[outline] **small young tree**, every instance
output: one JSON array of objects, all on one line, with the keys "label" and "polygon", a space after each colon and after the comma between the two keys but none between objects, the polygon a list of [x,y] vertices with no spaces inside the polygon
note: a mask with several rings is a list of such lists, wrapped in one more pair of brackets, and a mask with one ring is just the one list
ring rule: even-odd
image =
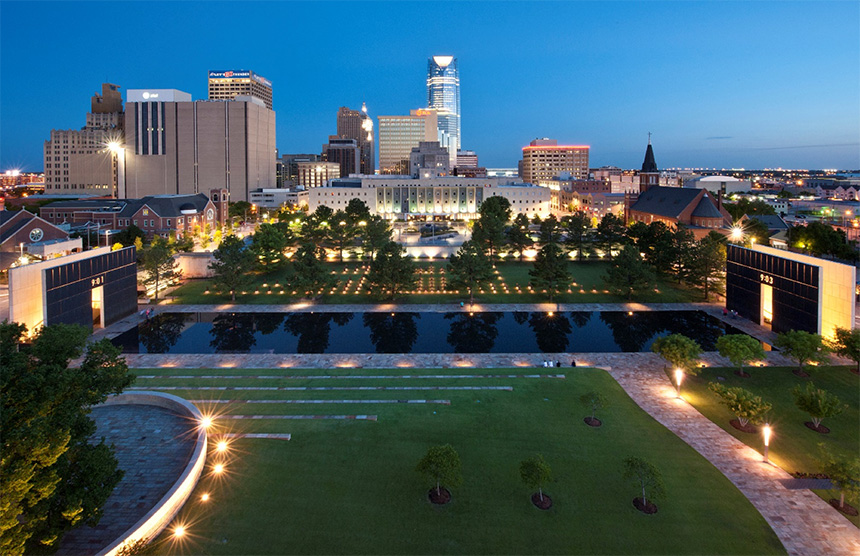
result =
[{"label": "small young tree", "polygon": [[580,396],[580,403],[591,410],[591,415],[589,420],[594,423],[596,411],[606,408],[608,404],[608,399],[601,393],[594,391],[590,391]]},{"label": "small young tree", "polygon": [[828,350],[820,335],[798,330],[792,330],[787,332],[778,334],[775,344],[781,350],[789,357],[798,363],[797,373],[801,375],[805,374],[804,367],[807,362],[815,362],[822,363],[827,361],[827,354]]},{"label": "small young tree", "polygon": [[219,246],[213,253],[213,260],[208,266],[213,272],[213,286],[224,292],[230,292],[232,302],[236,300],[236,291],[250,282],[251,278],[249,272],[254,264],[254,256],[245,247],[243,240],[236,236],[230,235],[223,239]]},{"label": "small young tree", "polygon": [[839,508],[844,509],[846,495],[851,500],[860,499],[860,457],[847,457],[843,455],[833,453],[823,442],[819,444],[820,455],[818,459],[822,473],[828,475],[831,483],[840,493]]},{"label": "small young tree", "polygon": [[759,425],[764,422],[768,412],[772,409],[772,405],[753,393],[740,387],[727,387],[721,384],[720,383],[709,383],[709,389],[717,395],[721,400],[720,404],[724,405],[737,417],[741,427],[746,427],[750,422],[754,425]]},{"label": "small young tree", "polygon": [[808,382],[805,389],[798,385],[792,391],[796,406],[802,411],[810,415],[813,425],[817,431],[820,427],[821,423],[824,418],[829,418],[834,417],[842,413],[848,406],[841,401],[837,396],[815,386],[812,382]]},{"label": "small young tree", "polygon": [[443,484],[449,487],[455,487],[462,483],[461,464],[459,455],[456,451],[450,444],[431,446],[416,467],[416,471],[425,475],[434,482],[437,495],[441,495],[441,488]]},{"label": "small young tree", "polygon": [[689,374],[694,375],[698,373],[698,369],[697,365],[701,352],[701,347],[693,340],[681,334],[673,334],[657,339],[652,345],[652,351],[663,357],[671,366],[682,369]]},{"label": "small young tree", "polygon": [[665,490],[660,472],[653,464],[641,458],[635,457],[629,457],[624,460],[625,471],[623,475],[625,479],[632,480],[641,488],[642,498],[642,507],[645,508],[648,504],[648,498],[655,499],[659,499],[665,495]]},{"label": "small young tree", "polygon": [[521,479],[526,486],[532,489],[538,488],[540,500],[544,500],[542,489],[544,485],[552,481],[552,472],[550,467],[545,461],[542,455],[538,454],[521,462],[519,468]]},{"label": "small young tree", "polygon": [[642,259],[637,248],[631,245],[626,245],[603,278],[610,290],[631,300],[634,293],[646,290],[654,286],[656,278],[654,270],[646,263]]},{"label": "small young tree", "polygon": [[852,329],[848,329],[837,327],[835,333],[835,338],[830,347],[834,353],[852,360],[857,364],[856,373],[860,374],[860,329],[856,328]]},{"label": "small young tree", "polygon": [[572,278],[567,269],[567,261],[561,248],[556,243],[550,243],[543,246],[538,253],[534,263],[534,268],[529,271],[530,283],[537,289],[546,289],[551,303],[557,290],[569,286]]},{"label": "small young tree", "polygon": [[380,248],[375,258],[371,263],[367,278],[372,292],[379,296],[393,299],[400,293],[414,288],[417,280],[412,259],[405,256],[405,251],[397,242],[389,241]]},{"label": "small young tree", "polygon": [[455,288],[466,288],[469,293],[470,306],[473,302],[474,290],[490,283],[494,276],[491,261],[477,244],[470,240],[464,243],[456,253],[452,255],[447,266],[449,278],[449,285]]},{"label": "small young tree", "polygon": [[734,335],[725,335],[719,338],[716,343],[717,349],[721,356],[726,357],[734,365],[738,367],[738,374],[741,376],[750,376],[742,370],[744,365],[753,360],[763,359],[765,355],[764,350],[760,341],[752,337],[745,334],[736,334]]},{"label": "small young tree", "polygon": [[173,253],[165,239],[156,237],[151,246],[143,250],[140,259],[140,267],[144,274],[143,283],[146,286],[154,285],[154,300],[158,302],[158,295],[161,284],[166,283],[181,276],[181,272],[178,268],[178,262],[173,257]]}]

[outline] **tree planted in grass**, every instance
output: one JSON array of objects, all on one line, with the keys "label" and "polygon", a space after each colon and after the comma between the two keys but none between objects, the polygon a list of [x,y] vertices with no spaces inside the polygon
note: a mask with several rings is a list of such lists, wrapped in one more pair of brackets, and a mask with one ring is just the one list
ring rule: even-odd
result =
[{"label": "tree planted in grass", "polygon": [[378,296],[392,299],[402,292],[413,289],[417,281],[413,260],[405,256],[405,251],[397,242],[389,241],[381,247],[370,265],[370,269],[367,276],[371,291]]},{"label": "tree planted in grass", "polygon": [[491,259],[500,251],[506,240],[505,230],[511,217],[512,211],[509,199],[498,196],[493,196],[482,202],[479,211],[480,217],[473,223],[472,238],[488,255]]},{"label": "tree planted in grass", "polygon": [[828,476],[832,484],[840,493],[839,507],[844,510],[846,496],[852,500],[860,499],[860,457],[847,457],[843,455],[833,453],[824,443],[819,443],[820,454],[818,459],[821,471]]},{"label": "tree planted in grass", "polygon": [[208,265],[213,274],[213,286],[221,291],[229,291],[231,295],[231,302],[236,300],[236,291],[249,284],[252,278],[249,272],[254,262],[254,256],[245,246],[244,241],[236,236],[230,235],[223,239],[218,247],[213,253],[213,260]]},{"label": "tree planted in grass", "polygon": [[765,355],[763,347],[760,341],[752,337],[745,334],[737,334],[733,335],[725,335],[719,338],[716,343],[717,349],[721,356],[726,357],[734,365],[738,367],[738,374],[741,376],[750,376],[743,371],[743,366],[751,361],[756,360],[763,359]]},{"label": "tree planted in grass", "polygon": [[449,278],[449,285],[457,289],[464,288],[468,290],[470,303],[472,305],[474,291],[491,282],[494,276],[491,262],[479,245],[470,240],[464,243],[458,251],[452,255],[447,266]]},{"label": "tree planted in grass", "polygon": [[541,248],[536,257],[533,269],[529,271],[531,285],[536,289],[541,290],[545,289],[548,293],[549,301],[552,302],[554,295],[558,289],[568,287],[572,279],[567,269],[567,261],[561,247],[554,243],[549,243]]},{"label": "tree planted in grass", "polygon": [[856,373],[860,374],[860,329],[848,329],[837,327],[835,331],[835,338],[830,347],[834,353],[852,360],[857,364]]},{"label": "tree planted in grass", "polygon": [[772,408],[772,404],[763,400],[762,398],[747,390],[740,387],[727,387],[721,384],[713,382],[709,384],[709,389],[717,395],[720,399],[720,403],[728,408],[737,418],[742,428],[747,427],[750,423],[754,425],[761,425],[765,420],[768,413]]},{"label": "tree planted in grass", "polygon": [[288,284],[295,291],[310,297],[326,289],[335,287],[338,282],[337,278],[331,275],[329,270],[323,262],[325,255],[325,249],[315,244],[306,243],[297,250],[291,261],[290,266],[292,273],[288,280]]},{"label": "tree planted in grass", "polygon": [[682,369],[689,374],[694,375],[698,373],[698,369],[697,365],[702,350],[698,343],[691,339],[681,334],[673,334],[657,339],[652,345],[652,351],[660,355],[674,367]]},{"label": "tree planted in grass", "polygon": [[416,471],[427,476],[435,483],[435,488],[437,496],[441,496],[441,491],[442,485],[453,488],[462,483],[461,464],[460,458],[457,452],[450,444],[431,446],[416,467]]},{"label": "tree planted in grass", "polygon": [[641,490],[642,496],[642,508],[648,508],[648,499],[658,499],[665,496],[665,489],[660,472],[653,464],[641,458],[635,457],[629,457],[624,460],[624,478],[635,482]]},{"label": "tree planted in grass", "polygon": [[142,281],[145,286],[154,286],[154,300],[158,302],[158,295],[161,284],[168,283],[172,280],[181,278],[181,272],[178,268],[178,262],[173,258],[174,253],[166,239],[158,236],[148,248],[144,249],[140,255],[139,268],[145,274]]},{"label": "tree planted in grass", "polygon": [[786,355],[798,363],[797,373],[801,375],[805,374],[804,367],[809,362],[825,363],[828,359],[828,349],[820,335],[798,330],[792,330],[787,332],[778,334],[775,344]]},{"label": "tree planted in grass", "polygon": [[539,497],[542,502],[544,498],[542,491],[542,487],[546,484],[552,481],[552,472],[550,467],[545,461],[542,455],[538,454],[521,462],[519,468],[521,479],[526,486],[532,489],[537,488],[539,492]]},{"label": "tree planted in grass", "polygon": [[511,227],[507,230],[506,234],[508,244],[519,254],[519,258],[522,263],[524,256],[524,250],[528,247],[532,246],[534,242],[529,235],[529,223],[528,218],[524,213],[520,213],[514,219]]},{"label": "tree planted in grass", "polygon": [[249,249],[255,258],[255,262],[259,269],[265,273],[270,273],[283,268],[287,261],[285,254],[286,248],[290,242],[289,229],[286,225],[263,223],[256,229]]},{"label": "tree planted in grass", "polygon": [[580,396],[580,403],[591,410],[591,415],[588,419],[592,424],[595,420],[595,415],[596,411],[606,408],[608,404],[608,398],[604,395],[595,391],[590,391]]},{"label": "tree planted in grass", "polygon": [[656,280],[655,271],[646,263],[642,259],[637,248],[631,245],[626,245],[603,278],[610,290],[619,295],[624,295],[628,300],[632,299],[634,293],[644,291],[652,288]]},{"label": "tree planted in grass", "polygon": [[578,261],[582,261],[583,255],[588,246],[587,232],[591,225],[591,220],[585,212],[580,211],[570,215],[563,217],[562,222],[567,232],[565,241],[569,248],[577,251],[577,255]]},{"label": "tree planted in grass", "polygon": [[796,406],[802,411],[809,414],[815,429],[818,430],[823,419],[837,416],[843,412],[848,406],[841,401],[839,397],[815,386],[812,382],[808,382],[805,389],[798,385],[792,391]]}]

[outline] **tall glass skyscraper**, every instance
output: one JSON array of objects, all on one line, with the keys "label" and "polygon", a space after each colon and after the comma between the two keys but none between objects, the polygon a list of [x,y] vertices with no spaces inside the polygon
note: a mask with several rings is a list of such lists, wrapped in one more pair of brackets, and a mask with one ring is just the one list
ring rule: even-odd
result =
[{"label": "tall glass skyscraper", "polygon": [[427,90],[428,96],[428,107],[437,110],[438,139],[441,145],[448,148],[451,167],[456,166],[457,152],[461,147],[460,100],[460,84],[457,59],[452,56],[434,56],[428,60]]}]

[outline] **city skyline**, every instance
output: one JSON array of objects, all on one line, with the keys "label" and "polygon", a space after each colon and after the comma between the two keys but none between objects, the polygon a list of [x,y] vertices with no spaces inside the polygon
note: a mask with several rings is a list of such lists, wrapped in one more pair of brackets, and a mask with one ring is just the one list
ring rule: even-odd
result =
[{"label": "city skyline", "polygon": [[[813,168],[857,169],[860,165],[860,90],[856,76],[860,47],[853,39],[860,16],[857,3],[538,3],[433,4],[436,17],[414,22],[429,4],[406,3],[391,11],[387,4],[219,3],[100,4],[97,12],[78,2],[32,4],[0,2],[0,59],[6,77],[0,86],[0,168],[42,171],[42,146],[52,129],[80,129],[90,96],[107,81],[123,88],[174,88],[191,93],[194,99],[206,99],[208,71],[226,68],[250,68],[272,81],[279,153],[314,152],[335,130],[338,107],[367,105],[370,114],[403,114],[426,105],[426,59],[445,54],[457,57],[461,79],[466,148],[477,152],[483,167],[515,167],[524,146],[537,137],[550,137],[562,143],[591,145],[591,166],[612,165],[638,169],[649,130],[659,153],[660,167]],[[171,41],[145,41],[133,49],[125,39],[93,49],[55,49],[51,41],[37,42],[19,22],[38,18],[47,29],[101,20],[122,21],[123,36],[144,36],[152,8],[164,8],[164,22],[158,33]],[[366,31],[359,49],[345,50],[322,31],[326,15],[355,7],[349,25]],[[211,41],[211,29],[230,25],[238,8],[247,20],[257,22],[254,41]],[[291,18],[307,22],[287,38],[278,34],[279,22]],[[38,68],[47,85],[38,88],[25,78],[31,68]],[[196,17],[202,23],[189,30],[184,23]]]}]

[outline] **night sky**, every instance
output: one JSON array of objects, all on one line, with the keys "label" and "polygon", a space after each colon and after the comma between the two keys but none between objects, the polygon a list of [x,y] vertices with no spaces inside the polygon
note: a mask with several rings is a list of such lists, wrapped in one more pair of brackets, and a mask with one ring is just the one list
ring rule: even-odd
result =
[{"label": "night sky", "polygon": [[279,152],[317,152],[336,129],[336,110],[343,105],[358,109],[364,100],[371,115],[408,114],[408,110],[425,106],[427,57],[448,53],[458,57],[461,82],[463,148],[477,151],[482,167],[515,167],[524,145],[537,136],[591,146],[591,166],[640,167],[650,130],[659,167],[774,168],[860,168],[860,2],[600,2],[476,2],[303,3],[299,2],[4,2],[0,3],[0,170],[42,171],[42,149],[51,129],[81,128],[92,96],[105,80],[128,88],[175,88],[191,93],[194,99],[205,99],[208,69],[250,69],[273,81]]}]

